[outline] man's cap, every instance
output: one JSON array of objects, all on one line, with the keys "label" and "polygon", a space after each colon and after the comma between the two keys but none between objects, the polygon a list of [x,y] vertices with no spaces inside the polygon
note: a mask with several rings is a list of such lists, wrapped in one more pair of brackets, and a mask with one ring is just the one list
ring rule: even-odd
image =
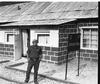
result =
[{"label": "man's cap", "polygon": [[37,42],[38,44],[38,40],[34,39],[32,42],[32,43]]}]

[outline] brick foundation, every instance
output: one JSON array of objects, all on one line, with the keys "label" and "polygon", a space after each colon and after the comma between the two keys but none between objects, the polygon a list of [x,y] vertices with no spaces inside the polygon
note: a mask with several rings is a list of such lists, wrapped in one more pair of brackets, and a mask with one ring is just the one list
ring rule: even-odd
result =
[{"label": "brick foundation", "polygon": [[59,59],[58,60],[59,53],[58,55],[59,49],[60,48],[53,47],[49,47],[41,46],[42,48],[43,56],[42,61],[44,61],[52,63],[57,63]]},{"label": "brick foundation", "polygon": [[[93,61],[97,62],[98,60],[98,50],[87,50],[81,49],[80,51],[80,57],[82,60]],[[79,54],[79,53],[77,53],[77,57]]]}]

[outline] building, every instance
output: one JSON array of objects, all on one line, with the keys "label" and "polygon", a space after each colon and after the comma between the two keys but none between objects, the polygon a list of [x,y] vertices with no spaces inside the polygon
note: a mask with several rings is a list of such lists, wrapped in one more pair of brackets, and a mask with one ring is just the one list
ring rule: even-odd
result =
[{"label": "building", "polygon": [[[15,60],[17,60],[21,58],[22,56],[26,56],[26,53],[28,46],[32,44],[32,40],[34,39],[38,39],[39,43],[43,50],[43,56],[42,61],[46,61],[51,63],[60,64],[65,63],[66,61],[67,50],[68,44],[68,35],[71,34],[75,34],[80,33],[80,45],[81,55],[81,59],[86,60],[94,61],[98,61],[98,3],[96,2],[29,2],[25,3],[21,3],[9,5],[4,6],[0,7],[0,24],[1,22],[0,29],[0,56],[8,56]],[[69,53],[69,59],[72,59],[78,56],[78,53],[75,51]]]}]

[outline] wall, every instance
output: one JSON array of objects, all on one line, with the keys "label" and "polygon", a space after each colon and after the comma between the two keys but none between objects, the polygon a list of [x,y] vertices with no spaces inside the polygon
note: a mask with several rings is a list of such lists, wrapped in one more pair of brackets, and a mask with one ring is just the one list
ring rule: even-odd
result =
[{"label": "wall", "polygon": [[[32,44],[32,40],[35,39],[37,39],[37,34],[43,33],[47,33],[50,34],[50,41],[49,45],[40,45],[42,48],[43,52],[43,56],[42,61],[44,61],[57,64],[61,64],[66,62],[67,50],[68,34],[73,34],[74,32],[74,34],[78,32],[77,28],[77,24],[75,23],[69,23],[67,24],[58,26],[55,28],[59,30],[47,30],[49,29],[45,30],[39,30],[41,29],[37,30],[34,30],[36,29],[29,31],[31,32],[30,34],[31,40],[30,38],[31,42],[30,40],[31,43],[29,44]],[[72,51],[74,52],[69,53],[69,59],[72,59],[76,57],[76,51]]]},{"label": "wall", "polygon": [[11,44],[4,44],[0,43],[0,56],[7,57],[9,57],[13,59],[14,57],[14,46]]},{"label": "wall", "polygon": [[[77,26],[77,24],[75,23],[69,23],[71,24],[67,24],[65,25],[59,26],[59,51],[58,55],[59,53],[58,57],[59,55],[58,60],[59,58],[58,63],[59,64],[61,64],[66,62],[67,51],[68,43],[68,34],[73,34],[78,33]],[[72,51],[74,52],[70,52],[68,55],[68,59],[70,60],[76,57],[76,51]]]},{"label": "wall", "polygon": [[50,35],[49,42],[47,45],[43,44],[37,44],[42,47],[43,55],[42,61],[53,63],[57,63],[58,60],[56,58],[58,55],[59,50],[58,52],[59,46],[59,30],[54,30],[48,29],[50,30],[46,29],[48,30],[40,29],[42,30],[38,29],[40,30],[33,29],[35,30],[31,29],[30,32],[30,36],[31,40],[30,38],[30,43],[32,46],[32,41],[33,39],[37,39],[37,35],[40,34],[49,34]]},{"label": "wall", "polygon": [[31,29],[30,32],[30,39],[31,37],[30,42],[31,46],[32,44],[33,39],[37,39],[37,35],[40,34],[49,34],[50,36],[49,43],[47,45],[43,44],[37,44],[40,46],[55,47],[58,47],[59,45],[58,40],[59,42],[59,34],[58,36],[59,32],[58,30],[46,30],[40,29],[42,30],[38,29],[40,30],[35,30]]},{"label": "wall", "polygon": [[[14,53],[15,49],[14,44],[14,40],[10,40],[11,39],[13,38],[14,39],[14,35],[18,33],[19,32],[15,30],[17,29],[0,29],[0,56],[3,57],[9,57],[10,59],[14,59],[15,51]],[[12,38],[8,39],[11,41],[10,42],[8,41],[7,43],[7,34],[13,34]]]},{"label": "wall", "polygon": [[5,38],[4,37],[4,31],[2,30],[0,30],[0,43],[4,43]]},{"label": "wall", "polygon": [[6,37],[8,31],[10,35],[11,31],[12,32],[14,31],[10,29],[0,29],[0,56],[7,57],[14,58],[14,47],[13,42],[11,43],[7,42],[7,35]]},{"label": "wall", "polygon": [[55,47],[51,47],[41,46],[42,47],[43,55],[42,61],[44,61],[50,63],[58,64],[58,58],[59,48]]},{"label": "wall", "polygon": [[16,61],[20,59],[21,59],[22,55],[22,35],[20,30],[19,33],[15,35],[14,36],[15,41],[14,44],[14,53],[15,51],[14,57],[14,61]]},{"label": "wall", "polygon": [[[81,54],[80,52],[81,59],[91,61],[96,61],[97,63],[98,59],[98,50],[92,50],[88,49],[90,50],[86,49],[81,49]],[[84,22],[84,21],[79,22],[78,25],[79,27],[92,26],[98,26],[98,24],[97,19],[95,20],[89,20]],[[77,55],[78,57],[78,52]]]},{"label": "wall", "polygon": [[98,50],[87,50],[81,49],[80,53],[81,51],[80,55],[82,60],[93,61],[97,62],[98,60]]}]

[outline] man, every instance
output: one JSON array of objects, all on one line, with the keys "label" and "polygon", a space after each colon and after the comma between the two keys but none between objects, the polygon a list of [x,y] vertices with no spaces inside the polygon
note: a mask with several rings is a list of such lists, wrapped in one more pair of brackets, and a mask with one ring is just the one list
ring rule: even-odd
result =
[{"label": "man", "polygon": [[34,83],[37,84],[38,83],[37,80],[38,70],[40,61],[42,57],[42,51],[41,47],[40,47],[37,45],[38,41],[37,40],[33,40],[32,44],[33,42],[33,45],[29,47],[27,52],[28,56],[27,54],[28,61],[28,65],[26,73],[26,76],[25,83],[28,83],[29,80],[32,67],[34,66]]}]

